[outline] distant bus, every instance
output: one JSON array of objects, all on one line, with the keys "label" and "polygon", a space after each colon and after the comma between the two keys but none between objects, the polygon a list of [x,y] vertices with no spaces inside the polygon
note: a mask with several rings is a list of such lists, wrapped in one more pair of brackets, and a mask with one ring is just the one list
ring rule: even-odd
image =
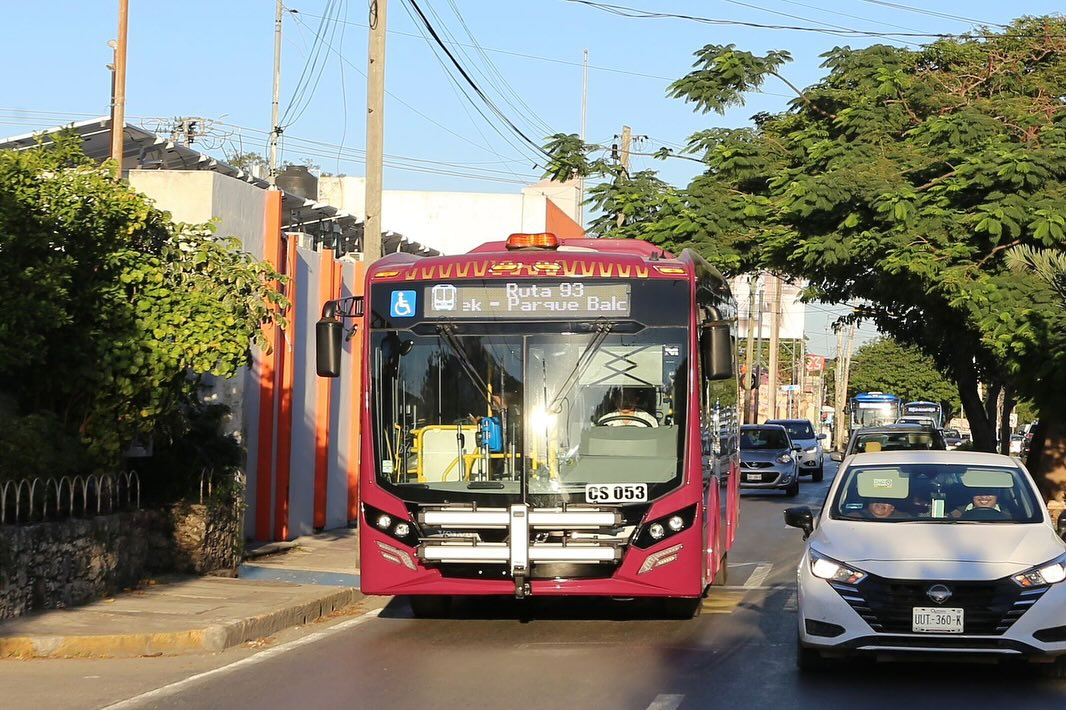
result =
[{"label": "distant bus", "polygon": [[902,404],[902,418],[931,419],[934,427],[938,428],[942,428],[944,424],[943,409],[940,403],[929,401],[913,401]]},{"label": "distant bus", "polygon": [[897,395],[879,392],[867,392],[857,394],[849,400],[849,422],[851,430],[866,426],[877,426],[895,423],[902,413],[902,401]]}]

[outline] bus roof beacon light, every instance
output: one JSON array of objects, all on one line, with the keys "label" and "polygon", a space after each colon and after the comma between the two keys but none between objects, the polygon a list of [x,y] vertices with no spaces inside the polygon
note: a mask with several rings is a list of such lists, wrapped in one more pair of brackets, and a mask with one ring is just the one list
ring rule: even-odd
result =
[{"label": "bus roof beacon light", "polygon": [[549,249],[554,250],[559,248],[559,241],[555,234],[547,232],[540,233],[515,233],[510,235],[505,243],[508,250],[531,249]]}]

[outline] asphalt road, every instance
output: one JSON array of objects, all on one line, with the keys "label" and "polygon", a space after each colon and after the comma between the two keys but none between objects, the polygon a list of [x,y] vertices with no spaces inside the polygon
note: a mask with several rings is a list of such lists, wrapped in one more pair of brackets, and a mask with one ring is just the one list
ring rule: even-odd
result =
[{"label": "asphalt road", "polygon": [[690,621],[659,621],[640,603],[620,601],[537,600],[525,604],[510,600],[459,604],[452,619],[414,620],[404,598],[372,600],[348,617],[279,638],[263,649],[243,648],[212,657],[113,661],[54,661],[0,664],[0,688],[7,689],[1,707],[230,708],[501,708],[621,708],[639,710],[671,710],[675,708],[935,708],[1017,706],[1028,708],[1060,708],[1066,704],[1066,681],[1047,680],[1026,668],[930,663],[845,664],[826,676],[802,677],[795,668],[795,566],[801,547],[801,532],[784,526],[781,511],[792,504],[820,507],[835,466],[830,465],[825,482],[816,484],[804,479],[798,499],[786,499],[778,492],[744,492],[739,542],[731,554],[729,586],[715,589],[698,618]]}]

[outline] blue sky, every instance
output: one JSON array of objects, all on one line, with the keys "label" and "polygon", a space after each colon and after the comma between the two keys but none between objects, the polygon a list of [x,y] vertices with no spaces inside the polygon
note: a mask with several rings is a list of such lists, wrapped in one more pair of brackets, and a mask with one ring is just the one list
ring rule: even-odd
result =
[{"label": "blue sky", "polygon": [[[755,53],[784,48],[794,57],[783,73],[798,87],[809,85],[822,76],[819,55],[837,45],[864,46],[875,42],[918,43],[925,38],[845,37],[821,32],[715,24],[679,19],[632,19],[569,0],[415,0],[450,50],[503,116],[538,146],[552,132],[580,132],[583,52],[589,50],[586,140],[607,146],[626,124],[643,139],[633,147],[638,154],[683,145],[690,133],[712,126],[744,126],[756,111],[781,111],[792,95],[786,86],[773,83],[725,116],[695,114],[688,104],[666,97],[667,84],[690,71],[694,51],[709,43],[731,43]],[[127,120],[166,133],[177,116],[206,117],[208,132],[196,145],[219,156],[238,151],[265,153],[270,120],[275,0],[185,0],[181,3],[130,0]],[[416,22],[410,0],[390,0],[388,10],[385,129],[386,189],[512,192],[540,177],[537,152],[479,101],[469,102]],[[368,0],[287,0],[283,30],[281,110],[286,117],[282,159],[291,162],[309,160],[328,172],[363,175]],[[5,38],[0,55],[7,70],[0,102],[0,135],[15,135],[108,113],[112,53],[106,42],[116,36],[117,0],[39,0],[5,4]],[[961,33],[984,23],[994,26],[1019,16],[1061,13],[1061,1],[1023,0],[1014,3],[946,0],[760,0],[607,0],[604,4],[737,23],[882,32]],[[632,169],[657,169],[666,181],[682,186],[692,177],[694,164],[634,155]],[[818,323],[811,323],[812,352],[831,351],[835,342]],[[329,24],[316,48],[322,17],[331,12],[339,21]],[[295,95],[302,74],[304,90]]]}]

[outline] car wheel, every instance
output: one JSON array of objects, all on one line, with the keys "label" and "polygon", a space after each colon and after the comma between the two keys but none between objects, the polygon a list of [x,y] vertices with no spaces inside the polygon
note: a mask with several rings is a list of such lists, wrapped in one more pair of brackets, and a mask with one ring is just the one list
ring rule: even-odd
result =
[{"label": "car wheel", "polygon": [[824,463],[822,463],[812,472],[812,481],[817,482],[821,482],[824,477]]},{"label": "car wheel", "polygon": [[451,597],[443,595],[416,595],[409,597],[409,603],[413,613],[416,618],[445,618],[449,616],[451,608]]},{"label": "car wheel", "polygon": [[811,673],[824,672],[830,669],[832,662],[815,649],[806,647],[797,641],[797,666],[800,671],[806,673]]},{"label": "car wheel", "polygon": [[786,497],[794,497],[798,494],[799,490],[799,483],[798,478],[794,482],[785,488],[784,491]]}]

